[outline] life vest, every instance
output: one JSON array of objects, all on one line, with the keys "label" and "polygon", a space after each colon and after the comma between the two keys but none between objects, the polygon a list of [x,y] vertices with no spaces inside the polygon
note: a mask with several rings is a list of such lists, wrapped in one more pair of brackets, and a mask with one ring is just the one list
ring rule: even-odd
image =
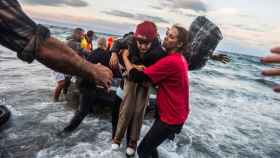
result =
[{"label": "life vest", "polygon": [[113,37],[109,36],[107,40],[108,49],[112,49],[111,48],[113,44]]},{"label": "life vest", "polygon": [[93,49],[92,43],[87,40],[86,36],[85,35],[81,40],[81,44],[80,45],[82,49],[86,49],[87,50],[92,51]]}]

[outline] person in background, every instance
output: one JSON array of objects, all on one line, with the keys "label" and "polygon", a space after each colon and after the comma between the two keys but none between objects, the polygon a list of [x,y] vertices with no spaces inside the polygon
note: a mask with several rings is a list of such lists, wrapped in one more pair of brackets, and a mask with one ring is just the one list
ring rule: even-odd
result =
[{"label": "person in background", "polygon": [[81,48],[82,48],[84,52],[91,53],[93,50],[93,46],[92,42],[95,37],[95,33],[91,30],[89,30],[84,36],[81,41]]},{"label": "person in background", "polygon": [[159,86],[157,94],[157,102],[158,116],[150,129],[138,146],[137,151],[139,158],[158,158],[157,147],[165,140],[176,133],[180,133],[181,130],[189,114],[189,94],[188,63],[182,54],[187,50],[190,42],[190,33],[184,28],[175,24],[167,31],[166,36],[163,42],[163,47],[166,49],[167,55],[154,64],[147,67],[142,70],[135,68],[129,60],[129,55],[128,51],[123,53],[123,59],[126,67],[129,72],[129,79],[134,82],[141,83],[149,81]]},{"label": "person in background", "polygon": [[97,48],[89,55],[87,59],[91,62],[94,63],[99,63],[107,67],[109,67],[109,63],[110,59],[111,56],[109,51],[107,49],[107,42],[105,38],[103,37],[99,37],[97,40]]},{"label": "person in background", "polygon": [[[82,39],[84,35],[84,30],[81,28],[75,28],[73,31],[72,35],[67,38],[66,43],[69,47],[73,49],[76,53],[83,58],[85,58],[86,54],[86,52],[84,52],[80,45]],[[70,87],[71,83],[72,75],[64,75],[65,77],[63,86],[63,90],[64,94],[67,94],[68,88]]]},{"label": "person in background", "polygon": [[80,43],[81,43],[81,42],[84,37],[84,31],[85,33],[84,29],[80,28],[75,28],[73,31],[72,35],[67,38],[66,43],[69,47],[76,51],[81,57],[84,57],[83,53],[84,53]]},{"label": "person in background", "polygon": [[100,37],[99,39],[98,37],[97,44],[98,48],[97,48],[91,53],[90,54],[87,59],[92,63],[96,63],[95,64],[99,63],[107,67],[111,68],[112,72],[113,72],[113,77],[116,78],[122,78],[122,76],[121,72],[120,67],[112,68],[110,66],[109,61],[110,63],[111,54],[109,50],[107,48],[108,44],[105,38],[104,37]]},{"label": "person in background", "polygon": [[[261,58],[261,62],[265,64],[271,64],[275,63],[276,64],[280,64],[280,46],[277,47],[273,48],[272,47],[271,52],[272,54],[266,56]],[[279,76],[280,74],[280,68],[271,68],[269,69],[263,70],[262,73],[264,76]],[[280,85],[277,85],[273,87],[273,89],[274,91],[279,93],[280,91]]]},{"label": "person in background", "polygon": [[30,63],[34,61],[35,59],[44,65],[58,72],[61,72],[67,74],[82,76],[91,80],[95,80],[98,84],[109,88],[111,84],[112,80],[112,73],[110,69],[104,66],[90,63],[83,59],[72,49],[62,42],[52,37],[50,33],[49,29],[42,25],[37,24],[26,15],[23,11],[18,1],[16,0],[1,0],[0,3],[1,8],[0,17],[0,44],[13,51],[17,53],[18,58],[26,62]]},{"label": "person in background", "polygon": [[107,50],[110,50],[112,48],[114,39],[112,38],[114,37],[110,36],[107,38]]},{"label": "person in background", "polygon": [[[63,89],[63,93],[66,94],[67,94],[68,89],[71,83],[71,79],[72,77],[71,75],[67,75],[57,72],[55,72],[55,80],[56,78],[57,85],[54,92],[54,100],[55,102],[59,101],[59,97]],[[84,30],[81,28],[75,28],[73,31],[72,35],[69,37],[67,37],[66,42],[67,45],[74,50],[82,57],[84,57],[85,56],[83,51],[80,46],[80,43],[82,38],[84,34]]]}]

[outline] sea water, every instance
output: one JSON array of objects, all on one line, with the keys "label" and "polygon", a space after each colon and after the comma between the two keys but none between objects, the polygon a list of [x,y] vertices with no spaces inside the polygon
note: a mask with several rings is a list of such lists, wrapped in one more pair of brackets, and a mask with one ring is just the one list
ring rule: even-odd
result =
[{"label": "sea water", "polygon": [[[258,57],[250,56],[227,52],[222,52],[230,55],[232,62],[225,64],[211,60],[202,70],[189,72],[190,82],[190,104],[191,112],[180,134],[177,135],[174,141],[167,140],[158,148],[160,157],[165,158],[280,158],[280,95],[272,91],[271,87],[279,82],[279,78],[264,77],[260,75],[261,70],[269,67],[260,63]],[[111,127],[110,116],[89,115],[72,134],[64,137],[57,136],[57,132],[61,131],[67,124],[75,112],[66,107],[64,102],[52,102],[52,95],[56,84],[51,70],[36,61],[31,64],[27,64],[17,59],[15,53],[1,47],[0,52],[0,103],[6,105],[12,112],[12,116],[8,124],[2,127],[0,133],[0,158],[7,158],[124,158],[124,146],[117,152],[111,150]],[[62,40],[71,34],[71,29],[63,27],[50,26],[53,35]],[[141,139],[145,135],[153,123],[153,119],[145,119],[141,133]],[[107,36],[99,32],[98,36]]]}]

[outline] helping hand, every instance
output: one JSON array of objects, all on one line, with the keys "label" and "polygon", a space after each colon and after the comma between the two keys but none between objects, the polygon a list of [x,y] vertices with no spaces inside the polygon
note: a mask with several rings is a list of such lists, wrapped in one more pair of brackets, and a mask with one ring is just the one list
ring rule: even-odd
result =
[{"label": "helping hand", "polygon": [[94,64],[95,67],[93,71],[94,77],[96,84],[104,87],[108,89],[111,87],[113,75],[111,70],[108,68],[100,64]]},{"label": "helping hand", "polygon": [[[275,63],[280,64],[280,47],[274,47],[276,48],[272,48],[271,51],[272,54],[270,55],[264,56],[266,57],[261,58],[261,62],[265,64],[270,64]],[[269,68],[271,69],[267,69],[262,71],[262,75],[267,76],[279,76],[280,74],[280,68]],[[273,90],[276,92],[280,92],[280,85],[277,85],[273,87]]]},{"label": "helping hand", "polygon": [[224,54],[214,54],[209,57],[213,60],[219,61],[225,64],[226,64],[231,61],[230,57],[228,55]]}]

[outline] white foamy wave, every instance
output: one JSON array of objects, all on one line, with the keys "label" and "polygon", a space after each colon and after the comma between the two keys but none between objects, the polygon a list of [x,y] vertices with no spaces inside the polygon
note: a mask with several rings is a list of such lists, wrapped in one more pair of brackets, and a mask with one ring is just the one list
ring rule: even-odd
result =
[{"label": "white foamy wave", "polygon": [[57,112],[48,114],[45,118],[45,119],[42,120],[41,123],[48,123],[46,124],[52,123],[56,123],[60,122],[67,123],[73,116],[73,112],[69,111],[65,112],[67,111],[60,111],[62,112]]},{"label": "white foamy wave", "polygon": [[56,158],[88,158],[92,157],[97,158],[123,158],[124,154],[123,154],[120,152],[116,152],[111,150],[110,146],[109,145],[107,150],[105,150],[97,147],[99,146],[88,143],[79,143],[69,149],[68,149],[61,147],[57,149],[51,148],[46,149],[39,151],[36,157],[39,158],[47,158],[51,157]]},{"label": "white foamy wave", "polygon": [[[176,136],[174,142],[165,142],[158,148],[160,157],[167,158],[222,158],[226,157],[231,158],[243,157],[250,158],[278,158],[280,154],[280,130],[280,117],[279,94],[273,92],[271,88],[280,81],[279,77],[273,78],[260,76],[260,70],[270,67],[258,62],[260,58],[228,53],[232,60],[229,64],[223,64],[211,60],[202,70],[190,72],[190,95],[191,113],[180,134]],[[17,59],[16,54],[0,47],[0,75],[0,97],[5,97],[5,103],[12,113],[12,125],[2,133],[0,141],[1,149],[0,157],[31,157],[35,155],[40,158],[78,158],[83,157],[106,158],[124,158],[125,145],[122,145],[121,150],[116,152],[111,152],[111,123],[109,118],[94,116],[87,116],[79,127],[69,136],[62,138],[56,135],[56,131],[63,129],[73,116],[74,111],[68,111],[62,106],[65,102],[54,103],[50,100],[56,83],[51,75],[51,71],[37,62],[27,64]],[[62,39],[71,34],[71,29],[51,26],[53,35]],[[153,121],[144,119],[140,140],[144,137],[152,125]]]},{"label": "white foamy wave", "polygon": [[16,109],[11,105],[4,105],[8,107],[7,108],[11,111],[12,115],[16,117],[25,115],[21,112],[21,111]]}]

